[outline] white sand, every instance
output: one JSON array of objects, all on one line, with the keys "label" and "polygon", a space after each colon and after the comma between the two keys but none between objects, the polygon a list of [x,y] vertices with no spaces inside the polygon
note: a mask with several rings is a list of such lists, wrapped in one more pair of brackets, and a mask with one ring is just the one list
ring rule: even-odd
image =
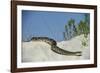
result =
[{"label": "white sand", "polygon": [[88,46],[83,48],[82,49],[81,40],[83,37],[83,35],[80,36],[78,36],[68,41],[64,41],[60,42],[57,43],[57,46],[62,47],[60,48],[70,51],[74,51],[72,52],[77,51],[82,51],[82,56],[73,56],[61,55],[56,53],[51,50],[51,46],[44,42],[38,42],[40,41],[36,42],[23,42],[22,45],[22,61],[25,62],[32,62],[47,61],[59,61],[63,60],[61,61],[68,60],[76,60],[89,59],[90,56],[89,43],[88,41]]}]

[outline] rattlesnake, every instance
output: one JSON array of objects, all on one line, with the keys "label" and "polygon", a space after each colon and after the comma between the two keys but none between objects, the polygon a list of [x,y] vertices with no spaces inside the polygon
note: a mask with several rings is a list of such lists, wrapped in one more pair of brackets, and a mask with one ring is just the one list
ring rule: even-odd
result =
[{"label": "rattlesnake", "polygon": [[40,41],[45,42],[50,45],[51,45],[51,50],[56,53],[63,55],[67,55],[76,56],[81,56],[81,51],[73,52],[62,49],[61,48],[57,46],[57,44],[55,40],[47,37],[32,37],[30,41]]}]

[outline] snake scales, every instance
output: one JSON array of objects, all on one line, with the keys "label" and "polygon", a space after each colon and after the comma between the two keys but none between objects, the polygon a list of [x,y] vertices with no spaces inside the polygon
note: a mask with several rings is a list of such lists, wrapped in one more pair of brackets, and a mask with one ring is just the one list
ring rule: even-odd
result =
[{"label": "snake scales", "polygon": [[67,55],[76,56],[81,56],[81,51],[73,52],[62,49],[61,48],[57,46],[57,44],[55,40],[47,37],[33,37],[32,36],[31,41],[41,41],[45,42],[50,45],[51,45],[51,50],[56,53],[63,55]]}]

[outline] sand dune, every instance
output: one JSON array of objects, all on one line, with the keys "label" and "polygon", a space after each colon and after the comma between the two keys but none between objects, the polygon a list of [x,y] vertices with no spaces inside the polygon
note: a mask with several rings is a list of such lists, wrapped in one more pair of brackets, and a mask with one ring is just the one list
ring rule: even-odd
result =
[{"label": "sand dune", "polygon": [[[82,51],[82,56],[73,56],[61,55],[56,53],[51,50],[51,46],[48,44],[44,42],[38,42],[40,41],[36,42],[31,42],[33,41],[29,42],[23,42],[22,45],[22,62],[33,62],[48,61],[57,61],[72,60],[76,60],[89,59],[90,57],[89,43],[88,41],[88,46],[87,46],[83,48],[81,44],[81,40],[83,37],[83,35],[79,36],[76,37],[71,39],[72,40],[67,41],[57,42],[57,46],[58,46],[63,49],[74,52],[75,51]],[[88,35],[88,39],[89,41],[89,37]]]}]

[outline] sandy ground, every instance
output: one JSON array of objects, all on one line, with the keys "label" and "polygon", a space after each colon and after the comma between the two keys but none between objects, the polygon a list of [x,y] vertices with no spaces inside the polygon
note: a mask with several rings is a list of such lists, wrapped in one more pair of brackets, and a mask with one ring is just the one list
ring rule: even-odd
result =
[{"label": "sandy ground", "polygon": [[51,50],[51,46],[44,42],[38,42],[40,41],[36,42],[23,42],[22,45],[22,62],[33,62],[48,61],[57,61],[72,60],[76,60],[89,59],[90,57],[89,43],[88,41],[88,46],[86,47],[82,47],[81,42],[82,37],[83,39],[83,35],[79,36],[78,36],[68,41],[66,41],[58,42],[57,45],[58,46],[63,49],[74,52],[75,51],[82,51],[82,56],[73,56],[61,55],[56,53]]}]

